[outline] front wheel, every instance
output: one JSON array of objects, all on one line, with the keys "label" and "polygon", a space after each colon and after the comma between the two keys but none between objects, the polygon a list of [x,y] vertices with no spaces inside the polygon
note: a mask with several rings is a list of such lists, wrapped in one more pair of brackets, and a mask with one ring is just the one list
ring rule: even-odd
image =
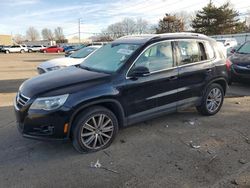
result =
[{"label": "front wheel", "polygon": [[224,100],[224,91],[221,85],[214,83],[210,85],[207,88],[202,100],[201,105],[196,107],[199,113],[203,114],[201,115],[206,115],[208,116],[216,114],[220,110]]},{"label": "front wheel", "polygon": [[5,53],[8,54],[11,52],[8,50],[6,50]]},{"label": "front wheel", "polygon": [[81,153],[84,152],[94,152],[108,147],[113,141],[118,131],[118,122],[116,116],[109,109],[99,106],[95,106],[85,110],[85,111],[80,114],[74,123],[74,128],[72,132],[73,139],[72,142],[74,147],[77,151]]},{"label": "front wheel", "polygon": [[60,53],[60,50],[57,50],[57,53]]},{"label": "front wheel", "polygon": [[24,53],[26,51],[22,50],[21,49],[20,53]]}]

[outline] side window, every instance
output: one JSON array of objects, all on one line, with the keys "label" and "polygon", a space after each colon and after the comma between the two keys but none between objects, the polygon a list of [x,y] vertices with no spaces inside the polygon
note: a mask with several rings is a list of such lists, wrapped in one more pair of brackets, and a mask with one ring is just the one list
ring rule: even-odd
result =
[{"label": "side window", "polygon": [[179,54],[178,52],[179,57],[180,65],[183,65],[196,62],[199,62],[201,58],[200,57],[200,50],[197,42],[195,41],[179,41],[178,40],[177,45],[179,49]]},{"label": "side window", "polygon": [[213,59],[215,56],[213,48],[212,48],[210,43],[208,41],[204,41],[206,42],[203,44],[205,44],[206,52],[208,59]]},{"label": "side window", "polygon": [[162,42],[154,45],[149,48],[143,53],[140,55],[139,59],[135,62],[134,67],[143,66],[148,68],[150,72],[151,73],[157,71],[163,70],[165,69],[174,67],[174,63],[173,56],[172,46],[171,42],[167,41],[169,42]]}]

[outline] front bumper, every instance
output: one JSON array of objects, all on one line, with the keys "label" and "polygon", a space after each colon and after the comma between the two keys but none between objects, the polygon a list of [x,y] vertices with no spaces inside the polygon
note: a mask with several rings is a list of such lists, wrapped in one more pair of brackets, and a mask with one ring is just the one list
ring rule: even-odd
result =
[{"label": "front bumper", "polygon": [[59,140],[61,141],[68,140],[70,135],[69,132],[69,125],[66,126],[68,127],[67,131],[65,131],[65,127],[67,123],[68,124],[70,115],[69,116],[70,110],[64,107],[63,107],[56,111],[50,112],[49,112],[42,110],[29,110],[28,107],[23,107],[25,108],[19,109],[15,104],[15,110],[14,108],[17,123],[17,127],[19,131],[24,137],[29,138],[43,140]]}]

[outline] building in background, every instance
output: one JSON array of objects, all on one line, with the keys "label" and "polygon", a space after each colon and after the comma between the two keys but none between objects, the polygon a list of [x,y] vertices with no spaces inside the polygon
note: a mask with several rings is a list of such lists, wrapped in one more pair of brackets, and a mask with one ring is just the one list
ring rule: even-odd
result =
[{"label": "building in background", "polygon": [[28,46],[39,45],[43,45],[49,47],[47,46],[51,46],[56,45],[56,41],[42,40],[38,41],[23,41],[22,44],[24,44]]},{"label": "building in background", "polygon": [[0,45],[12,45],[13,44],[12,37],[11,35],[0,35]]}]

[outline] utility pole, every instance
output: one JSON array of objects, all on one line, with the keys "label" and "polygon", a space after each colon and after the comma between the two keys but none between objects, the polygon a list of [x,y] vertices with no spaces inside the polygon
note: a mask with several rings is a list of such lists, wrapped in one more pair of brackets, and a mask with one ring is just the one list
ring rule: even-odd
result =
[{"label": "utility pole", "polygon": [[78,30],[79,34],[78,32],[79,36],[78,35],[79,38],[79,43],[81,43],[81,27],[80,26],[81,22],[81,18],[79,18],[78,21]]}]

